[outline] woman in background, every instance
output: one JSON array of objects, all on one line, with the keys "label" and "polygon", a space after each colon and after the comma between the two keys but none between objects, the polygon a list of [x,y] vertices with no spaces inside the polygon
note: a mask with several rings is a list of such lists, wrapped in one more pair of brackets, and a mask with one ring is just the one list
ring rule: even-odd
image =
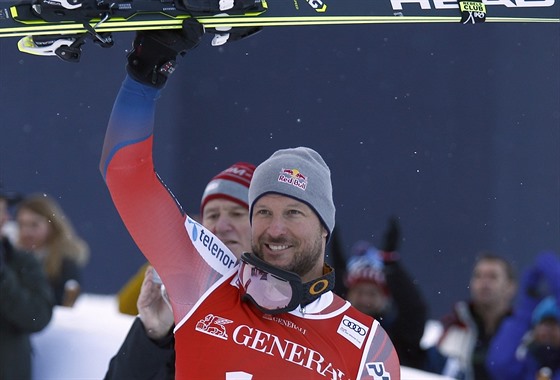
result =
[{"label": "woman in background", "polygon": [[75,232],[71,222],[67,217],[57,202],[52,197],[42,194],[26,197],[18,206],[16,215],[19,231],[18,244],[20,248],[33,252],[40,261],[54,293],[57,305],[68,306],[73,306],[80,292],[81,271],[89,259],[89,248],[86,242],[79,237]]}]

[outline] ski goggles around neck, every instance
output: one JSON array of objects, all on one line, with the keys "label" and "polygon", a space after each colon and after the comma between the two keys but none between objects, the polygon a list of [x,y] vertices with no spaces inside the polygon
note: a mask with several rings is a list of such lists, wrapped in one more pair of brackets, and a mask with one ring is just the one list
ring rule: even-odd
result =
[{"label": "ski goggles around neck", "polygon": [[298,274],[272,266],[251,253],[242,253],[239,274],[239,278],[242,291],[242,300],[249,300],[262,312],[266,314],[278,314],[295,310],[299,305],[304,306],[310,303],[323,294],[333,289],[334,285],[334,271],[326,265],[325,275],[308,283],[303,284]]}]

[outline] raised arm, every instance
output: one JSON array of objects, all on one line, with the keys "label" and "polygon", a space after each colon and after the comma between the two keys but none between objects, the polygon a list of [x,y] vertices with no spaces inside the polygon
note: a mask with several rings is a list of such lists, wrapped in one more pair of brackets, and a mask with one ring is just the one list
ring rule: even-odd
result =
[{"label": "raised arm", "polygon": [[110,192],[113,201],[122,219],[135,242],[151,264],[156,268],[166,286],[174,312],[175,321],[179,321],[191,308],[208,286],[208,277],[215,277],[215,272],[201,256],[194,246],[186,226],[187,217],[178,202],[156,173],[152,156],[153,137],[156,103],[176,55],[197,44],[202,32],[201,28],[195,32],[196,43],[191,43],[180,34],[167,34],[163,32],[138,33],[134,43],[134,49],[128,57],[128,73],[117,96],[109,121],[100,162],[100,169]]}]

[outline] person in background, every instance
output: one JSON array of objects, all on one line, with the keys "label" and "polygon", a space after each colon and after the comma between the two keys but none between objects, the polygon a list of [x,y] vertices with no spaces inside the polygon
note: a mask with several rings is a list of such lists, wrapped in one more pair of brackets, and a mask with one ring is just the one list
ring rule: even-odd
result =
[{"label": "person in background", "polygon": [[438,355],[431,355],[432,368],[438,373],[458,379],[471,380],[493,380],[486,368],[486,357],[491,341],[504,319],[510,315],[512,310],[512,300],[515,295],[517,287],[517,282],[514,269],[510,262],[496,254],[485,250],[478,255],[472,272],[469,286],[470,292],[470,300],[456,303],[452,312],[442,318],[443,332],[434,351]]},{"label": "person in background", "polygon": [[[32,379],[32,367],[31,360],[32,348],[29,334],[40,331],[46,327],[52,318],[54,301],[51,289],[39,263],[31,253],[17,250],[5,236],[0,236],[0,375],[0,379],[28,380]],[[0,229],[9,218],[8,209],[9,204],[12,199],[0,189]]]},{"label": "person in background", "polygon": [[[139,314],[118,352],[111,360],[104,380],[137,379],[174,379],[175,365],[174,338],[172,328],[174,324],[172,311],[167,299],[161,280],[153,268],[148,263],[144,272],[140,291],[136,301]],[[251,249],[248,197],[248,190],[255,166],[245,162],[238,162],[216,175],[207,185],[202,196],[200,210],[203,225],[224,242],[238,259],[242,253]],[[130,294],[133,288],[129,286]]]},{"label": "person in background", "polygon": [[560,380],[560,256],[553,252],[543,252],[536,259],[533,265],[526,269],[523,275],[519,292],[514,307],[513,315],[504,320],[491,343],[486,362],[488,369],[494,380]]},{"label": "person in background", "polygon": [[25,250],[32,252],[41,263],[54,293],[57,305],[68,306],[73,306],[80,292],[81,271],[89,259],[89,248],[86,242],[76,234],[70,220],[65,214],[59,204],[51,197],[44,194],[38,194],[26,197],[17,205],[16,218],[19,230],[18,247]]},{"label": "person in background", "polygon": [[396,218],[392,218],[385,233],[381,251],[368,242],[364,241],[357,242],[352,249],[353,255],[348,261],[345,278],[346,292],[346,299],[356,308],[380,321],[381,326],[386,330],[393,343],[398,354],[401,365],[421,369],[425,369],[426,354],[420,345],[427,319],[428,307],[418,287],[404,268],[401,262],[398,248],[400,240],[400,229]]}]

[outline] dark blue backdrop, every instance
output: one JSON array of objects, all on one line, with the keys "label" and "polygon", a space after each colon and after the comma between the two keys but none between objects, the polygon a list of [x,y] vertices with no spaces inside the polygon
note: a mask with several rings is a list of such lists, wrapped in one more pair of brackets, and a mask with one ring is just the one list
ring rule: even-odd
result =
[{"label": "dark blue backdrop", "polygon": [[[482,249],[492,249],[508,257],[521,269],[542,249],[560,250],[560,25],[489,24],[472,26],[450,25],[392,25],[270,28],[252,38],[219,48],[209,46],[210,37],[184,60],[160,100],[155,157],[159,172],[188,211],[197,213],[200,193],[211,176],[236,160],[259,162],[280,147],[308,145],[321,152],[333,171],[338,224],[346,249],[360,238],[379,243],[388,216],[400,216],[404,237],[401,250],[406,264],[430,302],[433,317],[447,311],[453,301],[468,295],[468,277],[475,254]],[[16,39],[0,39],[0,88],[2,127],[0,142],[0,178],[8,188],[28,193],[42,190],[57,197],[91,247],[91,260],[85,272],[85,291],[97,293],[115,293],[143,261],[114,209],[97,168],[107,118],[124,73],[124,57],[133,35],[121,34],[112,49],[102,49],[89,43],[79,64],[21,54],[16,49]]]}]

